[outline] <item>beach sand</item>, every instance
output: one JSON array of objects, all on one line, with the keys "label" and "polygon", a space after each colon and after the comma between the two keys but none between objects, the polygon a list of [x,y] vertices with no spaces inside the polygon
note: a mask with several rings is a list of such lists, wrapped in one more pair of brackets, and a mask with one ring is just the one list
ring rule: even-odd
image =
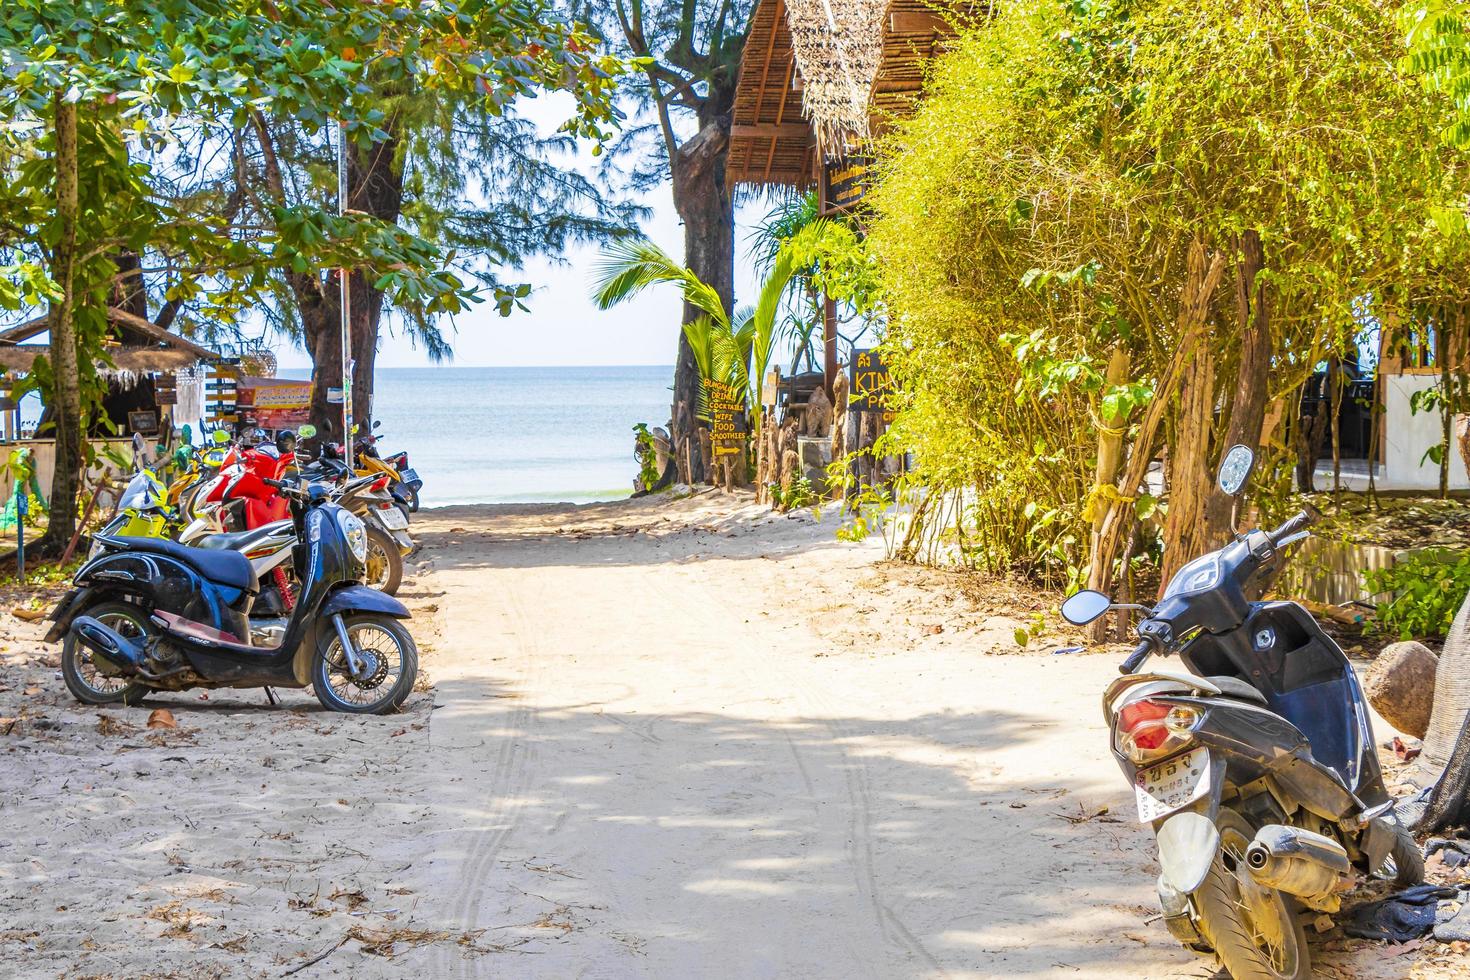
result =
[{"label": "beach sand", "polygon": [[[5,614],[0,638],[0,976],[574,977],[1209,977],[1211,965],[1179,949],[1155,917],[1153,843],[1109,754],[1098,702],[1118,653],[1060,657],[1051,600],[977,585],[969,576],[884,565],[879,542],[838,543],[835,516],[771,515],[744,497],[710,493],[681,501],[445,508],[416,514],[413,529],[425,546],[403,588],[432,687],[391,718],[351,718],[324,713],[307,693],[287,691],[276,708],[259,692],[163,695],[138,708],[97,710],[72,703],[36,626]],[[1384,950],[1330,933],[1318,940],[1319,977],[1463,976],[1470,959],[1439,946]],[[1015,633],[1040,618],[1051,631],[1020,649]],[[172,710],[177,729],[144,727],[156,707]]]}]

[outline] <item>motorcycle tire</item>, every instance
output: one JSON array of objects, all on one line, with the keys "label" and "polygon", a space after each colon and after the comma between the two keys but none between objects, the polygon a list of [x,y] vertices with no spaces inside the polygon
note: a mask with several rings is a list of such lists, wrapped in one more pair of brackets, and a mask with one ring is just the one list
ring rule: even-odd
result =
[{"label": "motorcycle tire", "polygon": [[1390,854],[1394,869],[1393,873],[1395,884],[1403,889],[1423,883],[1425,862],[1423,852],[1409,829],[1396,823],[1396,838]]},{"label": "motorcycle tire", "polygon": [[[417,678],[418,658],[416,645],[410,633],[398,620],[377,614],[361,613],[344,616],[344,625],[356,649],[362,634],[373,633],[391,640],[398,659],[398,673],[391,683],[384,684],[391,667],[384,662],[367,684],[355,684],[345,677],[346,662],[335,629],[324,629],[312,662],[311,681],[313,691],[319,702],[328,710],[354,714],[389,714],[397,712],[412,691]],[[387,653],[381,639],[371,647],[377,657]],[[349,696],[349,685],[366,694],[361,699]],[[343,679],[343,690],[339,692],[331,683],[334,676]]]},{"label": "motorcycle tire", "polygon": [[[1234,980],[1310,980],[1312,974],[1305,932],[1298,918],[1295,899],[1278,891],[1256,887],[1245,869],[1244,852],[1256,832],[1244,818],[1230,809],[1222,809],[1215,821],[1221,836],[1220,848],[1210,871],[1194,897],[1200,931]],[[1256,906],[1271,918],[1258,923],[1250,918],[1250,906]],[[1272,943],[1268,937],[1273,933],[1279,934],[1279,943]],[[1257,889],[1252,898],[1245,889]]]},{"label": "motorcycle tire", "polygon": [[420,508],[419,490],[410,488],[408,492],[409,494],[409,507],[410,511],[416,513]]},{"label": "motorcycle tire", "polygon": [[[135,681],[126,683],[114,689],[104,689],[93,686],[86,678],[89,668],[96,669],[89,650],[69,632],[63,640],[61,659],[61,671],[65,685],[75,699],[87,705],[134,705],[142,701],[151,690],[147,685]],[[119,622],[125,620],[144,633],[148,632],[147,615],[142,608],[132,603],[120,601],[106,601],[88,608],[79,613],[99,620],[115,630]]]},{"label": "motorcycle tire", "polygon": [[[390,534],[378,527],[370,525],[367,527],[368,549],[368,570],[365,584],[389,595],[395,595],[401,583],[403,572],[402,557],[397,543]],[[373,574],[381,567],[381,574]]]}]

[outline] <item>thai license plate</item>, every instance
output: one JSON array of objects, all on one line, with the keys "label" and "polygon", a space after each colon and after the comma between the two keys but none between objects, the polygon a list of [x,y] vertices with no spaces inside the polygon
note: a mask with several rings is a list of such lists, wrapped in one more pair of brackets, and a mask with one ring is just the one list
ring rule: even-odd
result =
[{"label": "thai license plate", "polygon": [[1208,749],[1201,747],[1182,754],[1151,767],[1138,771],[1134,779],[1140,822],[1148,823],[1175,811],[1204,796],[1210,786],[1210,759]]},{"label": "thai license plate", "polygon": [[392,530],[404,530],[408,525],[408,520],[397,505],[378,509],[378,515],[387,529]]},{"label": "thai license plate", "polygon": [[400,472],[400,480],[406,485],[419,480],[415,469],[409,468]]}]

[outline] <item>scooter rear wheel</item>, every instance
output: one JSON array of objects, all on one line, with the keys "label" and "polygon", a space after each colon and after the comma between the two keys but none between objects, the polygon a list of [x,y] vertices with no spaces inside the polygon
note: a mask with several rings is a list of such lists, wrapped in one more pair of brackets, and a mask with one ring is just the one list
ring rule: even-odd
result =
[{"label": "scooter rear wheel", "polygon": [[344,616],[344,625],[363,670],[355,677],[335,630],[326,627],[313,660],[311,675],[313,691],[321,704],[329,710],[359,714],[386,714],[396,712],[412,691],[416,680],[418,661],[416,645],[410,633],[396,619],[371,613]]},{"label": "scooter rear wheel", "polygon": [[368,548],[365,578],[365,585],[389,595],[395,595],[401,583],[403,573],[402,558],[396,541],[380,528],[370,525],[367,529],[367,542]]},{"label": "scooter rear wheel", "polygon": [[1275,890],[1256,885],[1246,869],[1243,853],[1256,832],[1244,818],[1230,809],[1222,809],[1215,821],[1221,837],[1220,850],[1206,879],[1194,895],[1200,930],[1234,980],[1308,980],[1312,975],[1308,946],[1294,899]]},{"label": "scooter rear wheel", "polygon": [[[64,682],[72,695],[80,702],[91,705],[125,704],[132,705],[141,701],[150,691],[146,685],[104,673],[89,649],[69,633],[62,642],[61,669]],[[128,638],[148,634],[147,613],[139,606],[124,601],[107,601],[87,608],[80,613],[96,619]]]}]

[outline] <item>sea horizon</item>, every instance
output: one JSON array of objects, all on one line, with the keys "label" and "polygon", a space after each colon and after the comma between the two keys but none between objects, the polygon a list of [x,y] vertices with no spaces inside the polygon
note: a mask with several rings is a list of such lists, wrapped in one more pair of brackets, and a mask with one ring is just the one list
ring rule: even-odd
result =
[{"label": "sea horizon", "polygon": [[[424,483],[421,499],[425,506],[508,503],[593,502],[630,497],[638,467],[633,456],[635,423],[662,426],[668,424],[673,365],[561,365],[486,367],[448,365],[436,367],[380,367],[376,371],[373,419],[379,422],[380,451],[386,456],[403,449]],[[310,368],[282,368],[281,377],[309,378]]]}]

